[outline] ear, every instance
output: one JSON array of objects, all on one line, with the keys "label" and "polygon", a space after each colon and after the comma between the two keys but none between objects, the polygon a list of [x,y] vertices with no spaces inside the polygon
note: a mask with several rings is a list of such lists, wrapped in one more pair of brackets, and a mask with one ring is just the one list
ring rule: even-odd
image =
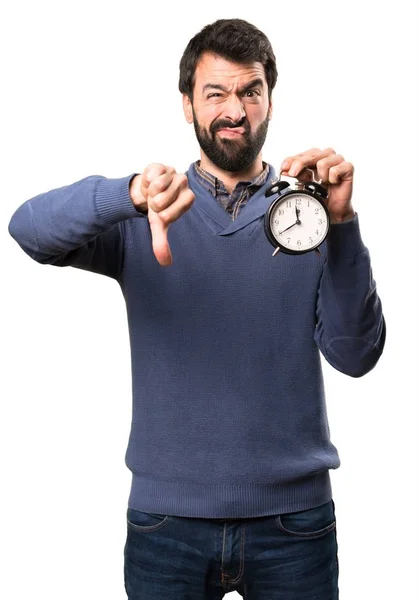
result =
[{"label": "ear", "polygon": [[193,115],[192,104],[189,98],[186,94],[183,94],[182,97],[183,108],[184,114],[186,119],[189,124],[193,123]]},{"label": "ear", "polygon": [[270,100],[269,103],[268,115],[268,119],[271,120],[272,118],[272,113],[273,109],[272,100]]}]

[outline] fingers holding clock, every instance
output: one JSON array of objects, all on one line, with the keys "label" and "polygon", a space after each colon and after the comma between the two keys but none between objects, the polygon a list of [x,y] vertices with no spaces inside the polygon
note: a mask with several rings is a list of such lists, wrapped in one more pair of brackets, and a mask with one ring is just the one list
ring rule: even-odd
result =
[{"label": "fingers holding clock", "polygon": [[341,154],[334,154],[319,160],[316,165],[316,168],[318,176],[318,180],[321,179],[323,184],[337,184],[343,181],[353,180],[354,168],[352,164],[346,161]]},{"label": "fingers holding clock", "polygon": [[312,170],[314,173],[314,179],[318,181],[321,179],[324,185],[331,184],[335,184],[345,180],[352,180],[354,169],[353,165],[345,160],[341,154],[337,154],[332,148],[322,149],[314,148],[305,152],[292,156],[286,158],[281,165],[281,173],[287,176],[296,177],[302,182],[312,180]]},{"label": "fingers holding clock", "polygon": [[286,158],[281,165],[281,174],[295,177],[302,182],[309,181],[313,178],[327,188],[328,193],[327,204],[332,224],[339,223],[349,220],[354,217],[355,213],[351,202],[354,173],[354,166],[331,148],[323,150],[314,148],[305,152]]},{"label": "fingers holding clock", "polygon": [[334,162],[330,165],[326,164],[325,167],[327,169],[326,174],[324,177],[321,175],[321,171],[318,164],[318,171],[320,177],[324,183],[336,184],[342,181],[352,181],[354,173],[354,166],[349,162],[344,160],[343,155],[336,155],[336,158],[340,158],[340,162]]},{"label": "fingers holding clock", "polygon": [[331,156],[336,155],[335,151],[331,148],[323,150],[317,148],[313,148],[302,153],[287,157],[281,164],[281,173],[287,176],[296,177],[301,181],[310,181],[312,178],[312,174],[308,169],[314,170],[314,177],[317,181],[320,177],[316,167],[319,160]]}]

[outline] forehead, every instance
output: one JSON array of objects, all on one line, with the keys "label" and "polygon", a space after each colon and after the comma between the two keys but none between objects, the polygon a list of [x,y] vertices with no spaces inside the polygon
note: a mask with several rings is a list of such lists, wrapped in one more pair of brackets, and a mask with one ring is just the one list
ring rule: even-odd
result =
[{"label": "forehead", "polygon": [[253,79],[259,78],[267,85],[264,68],[261,62],[255,62],[243,64],[230,61],[222,57],[208,53],[204,53],[201,57],[197,65],[195,73],[195,88],[199,93],[205,84],[212,83],[217,83],[222,84],[228,87],[242,86]]}]

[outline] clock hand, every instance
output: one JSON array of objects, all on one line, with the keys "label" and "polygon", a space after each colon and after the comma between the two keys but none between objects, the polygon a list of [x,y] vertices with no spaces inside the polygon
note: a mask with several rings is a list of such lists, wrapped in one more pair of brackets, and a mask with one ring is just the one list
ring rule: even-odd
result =
[{"label": "clock hand", "polygon": [[296,223],[299,224],[301,224],[301,222],[299,218],[300,211],[301,210],[296,207],[295,208],[297,220]]},{"label": "clock hand", "polygon": [[290,229],[296,225],[301,223],[298,219],[297,221],[288,227],[284,230],[280,232],[279,231],[279,235],[280,235]]}]

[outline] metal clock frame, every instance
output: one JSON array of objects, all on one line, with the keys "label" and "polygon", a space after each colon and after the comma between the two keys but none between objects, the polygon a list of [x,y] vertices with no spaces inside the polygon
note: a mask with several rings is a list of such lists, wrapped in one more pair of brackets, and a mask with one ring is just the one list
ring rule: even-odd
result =
[{"label": "metal clock frame", "polygon": [[[330,228],[330,215],[324,199],[327,199],[327,189],[321,185],[321,180],[318,182],[314,181],[297,183],[298,188],[294,189],[288,189],[290,184],[286,182],[278,180],[265,191],[265,196],[268,197],[278,193],[278,197],[273,200],[265,214],[264,221],[265,234],[270,242],[276,249],[272,256],[276,254],[280,251],[290,255],[300,255],[315,251],[321,255],[319,248],[328,235]],[[313,198],[320,203],[325,211],[327,218],[327,227],[325,235],[322,241],[314,247],[299,251],[290,249],[284,246],[276,239],[271,230],[270,221],[271,214],[278,203],[282,203],[284,199],[293,195],[305,195]]]}]

